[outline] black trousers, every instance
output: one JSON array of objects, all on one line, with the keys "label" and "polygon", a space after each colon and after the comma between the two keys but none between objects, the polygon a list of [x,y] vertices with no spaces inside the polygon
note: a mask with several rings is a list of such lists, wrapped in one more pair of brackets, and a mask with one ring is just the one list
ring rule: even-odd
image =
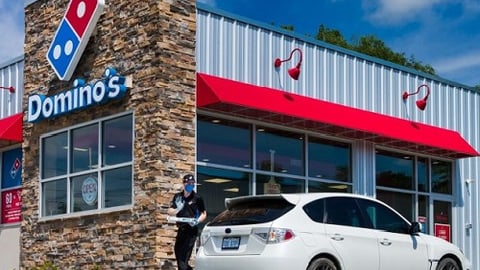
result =
[{"label": "black trousers", "polygon": [[198,233],[198,226],[192,227],[188,225],[183,225],[178,228],[174,250],[178,266],[178,270],[191,270],[193,269],[188,263],[192,253]]}]

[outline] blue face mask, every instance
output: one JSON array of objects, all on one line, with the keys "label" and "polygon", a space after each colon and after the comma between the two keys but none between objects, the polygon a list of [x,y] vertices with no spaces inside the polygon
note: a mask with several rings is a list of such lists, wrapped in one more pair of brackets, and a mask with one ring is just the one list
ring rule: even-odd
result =
[{"label": "blue face mask", "polygon": [[195,186],[194,184],[187,184],[185,187],[185,191],[189,193],[193,191]]}]

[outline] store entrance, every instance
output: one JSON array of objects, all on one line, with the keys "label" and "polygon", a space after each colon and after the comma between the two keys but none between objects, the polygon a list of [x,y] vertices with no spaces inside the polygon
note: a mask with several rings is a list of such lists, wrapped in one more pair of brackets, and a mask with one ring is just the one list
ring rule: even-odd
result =
[{"label": "store entrance", "polygon": [[441,238],[447,241],[452,242],[452,205],[451,201],[447,201],[434,198],[432,198],[433,212],[433,235],[437,237]]}]

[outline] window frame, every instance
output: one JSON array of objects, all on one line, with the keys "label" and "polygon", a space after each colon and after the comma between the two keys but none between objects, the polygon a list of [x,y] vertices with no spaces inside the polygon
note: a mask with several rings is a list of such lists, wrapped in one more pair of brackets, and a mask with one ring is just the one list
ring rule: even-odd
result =
[{"label": "window frame", "polygon": [[[369,225],[371,229],[381,231],[392,233],[405,234],[410,234],[409,229],[410,231],[411,224],[404,216],[399,213],[394,209],[387,204],[374,200],[367,199],[361,198],[356,198],[355,200],[366,221]],[[388,212],[390,217],[395,217],[395,219],[402,222],[394,223],[389,223],[388,227],[384,227],[380,228],[380,227],[386,224],[377,224],[377,220],[373,220],[374,216],[371,216],[377,213],[381,213],[381,211]],[[367,210],[373,206],[376,213],[371,213]],[[403,226],[399,226],[393,227],[392,224],[399,225]],[[388,217],[388,215],[383,215],[382,218]],[[390,219],[390,222],[396,220]]]},{"label": "window frame", "polygon": [[[411,210],[412,216],[410,222],[415,221],[421,223],[424,227],[421,232],[430,234],[434,234],[433,227],[433,198],[442,198],[442,200],[447,201],[454,205],[456,193],[455,176],[456,167],[454,160],[418,154],[419,153],[408,153],[380,147],[376,147],[376,155],[380,152],[383,154],[394,153],[398,156],[403,155],[412,157],[413,181],[413,189],[404,189],[396,187],[391,187],[378,185],[377,178],[375,181],[375,196],[378,200],[378,192],[387,192],[395,194],[403,194],[411,196],[412,200]],[[449,180],[450,190],[449,188],[450,193],[444,193],[436,192],[433,187],[433,176],[432,167],[434,163],[449,164],[448,170],[450,178]],[[420,197],[424,197],[421,199],[426,199],[426,205],[419,205]],[[387,203],[385,204],[399,212],[394,206]],[[427,179],[420,179],[419,174],[421,174]],[[426,185],[422,190],[420,183]],[[450,213],[454,214],[455,210],[452,208]],[[403,217],[408,219],[408,217],[402,213]],[[420,162],[425,167],[419,166]],[[377,175],[377,171],[375,171],[375,175]],[[425,207],[422,209],[419,207]],[[423,214],[420,213],[422,210]]]},{"label": "window frame", "polygon": [[[135,158],[134,155],[135,129],[135,119],[133,111],[127,111],[121,113],[81,123],[43,134],[39,138],[39,191],[38,208],[39,220],[46,220],[105,213],[124,210],[133,208],[134,202],[134,172],[133,167]],[[103,155],[104,134],[105,128],[104,124],[112,120],[121,118],[126,116],[131,116],[131,147],[130,160],[111,165],[104,164]],[[97,160],[97,166],[86,170],[75,172],[72,171],[72,151],[73,147],[72,136],[73,131],[90,125],[97,125],[98,147]],[[104,205],[105,173],[119,168],[130,168],[131,174],[130,179],[130,202],[120,206],[106,207]],[[51,176],[44,178],[44,157],[43,148],[45,139],[65,132],[67,135],[67,166],[65,174]],[[97,178],[97,189],[96,208],[90,210],[74,211],[73,198],[73,179],[83,176],[90,176],[94,174]],[[45,183],[59,181],[66,181],[66,192],[65,197],[66,209],[65,213],[49,215],[44,215],[44,192],[43,188]]]},{"label": "window frame", "polygon": [[[197,112],[197,121],[211,121],[215,119],[220,122],[237,122],[243,125],[249,125],[251,143],[249,145],[253,148],[249,151],[252,156],[250,166],[234,166],[230,164],[217,163],[209,160],[199,160],[201,154],[197,153],[196,164],[197,167],[206,167],[222,169],[240,172],[246,172],[251,174],[251,195],[259,194],[257,188],[257,175],[267,175],[276,178],[290,178],[298,181],[302,181],[303,192],[309,193],[309,183],[313,183],[313,187],[318,183],[335,187],[327,191],[337,192],[341,191],[351,193],[353,192],[353,159],[352,161],[353,142],[346,140],[304,130],[297,130],[290,128],[253,120],[249,121],[232,116],[224,115],[203,111]],[[271,169],[265,170],[257,168],[257,146],[258,142],[257,137],[258,129],[266,129],[289,134],[295,134],[302,137],[299,141],[303,141],[301,151],[303,152],[302,161],[303,171],[302,175],[285,172],[271,171]],[[315,176],[309,176],[309,155],[308,151],[311,137],[317,143],[320,141],[332,147],[339,145],[348,150],[348,180],[345,181]],[[317,189],[312,192],[319,192]],[[197,146],[200,143],[196,141]]]},{"label": "window frame", "polygon": [[[275,187],[279,187],[281,193],[285,193],[279,184],[283,180],[297,183],[303,193],[320,192],[342,192],[353,193],[354,188],[353,177],[353,142],[349,140],[331,136],[307,130],[300,130],[274,124],[251,119],[247,120],[234,116],[199,110],[196,117],[197,127],[201,127],[200,121],[214,122],[220,125],[227,123],[229,127],[233,123],[239,123],[233,126],[240,126],[248,129],[250,133],[248,137],[251,142],[247,144],[252,148],[248,150],[251,162],[248,166],[241,164],[233,165],[230,161],[225,163],[203,158],[209,154],[199,153],[199,148],[201,136],[196,136],[197,153],[195,165],[197,176],[199,183],[198,190],[205,197],[215,198],[210,200],[209,208],[224,208],[223,197],[225,190],[233,190],[227,173],[206,176],[202,172],[210,170],[221,170],[234,174],[243,174],[248,175],[249,181],[248,186],[250,195],[256,195],[263,194],[267,185],[267,189],[272,193],[277,193]],[[301,136],[302,146],[302,175],[292,173],[272,170],[270,168],[264,169],[257,168],[258,159],[257,154],[257,147],[259,142],[257,136],[258,132],[264,132],[270,130],[282,133],[291,134],[295,134],[297,138]],[[343,152],[348,154],[347,160],[348,160],[348,181],[342,181],[319,176],[309,176],[309,145],[312,138],[314,143],[322,142],[332,147],[339,145],[348,150]],[[219,181],[211,191],[204,188],[208,186],[202,181]],[[260,181],[262,177],[276,180],[269,183],[269,181]],[[235,193],[228,192],[228,197],[235,196]],[[211,206],[214,201],[217,205]],[[202,132],[197,129],[197,133]],[[264,129],[263,131],[257,129]]]}]

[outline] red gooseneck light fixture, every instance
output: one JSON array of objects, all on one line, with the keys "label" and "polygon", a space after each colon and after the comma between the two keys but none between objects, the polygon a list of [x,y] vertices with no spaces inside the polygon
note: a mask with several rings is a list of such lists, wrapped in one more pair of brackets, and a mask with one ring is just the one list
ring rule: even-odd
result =
[{"label": "red gooseneck light fixture", "polygon": [[15,88],[13,86],[7,87],[0,86],[0,89],[7,90],[9,90],[10,93],[14,93],[15,92]]},{"label": "red gooseneck light fixture", "polygon": [[294,48],[296,49],[292,50],[288,59],[282,60],[279,58],[275,59],[274,65],[276,69],[280,68],[280,67],[283,62],[290,61],[292,58],[294,52],[297,51],[298,51],[300,56],[298,64],[294,67],[289,69],[288,72],[291,78],[295,79],[293,80],[298,80],[300,73],[300,69],[302,61],[302,51],[298,48]]},{"label": "red gooseneck light fixture", "polygon": [[412,93],[408,93],[405,91],[402,96],[404,102],[407,100],[409,96],[418,94],[419,92],[422,87],[426,87],[427,91],[427,93],[425,97],[421,99],[416,101],[416,105],[419,109],[423,111],[425,108],[426,107],[428,98],[430,94],[430,89],[428,85],[424,84],[421,85],[417,87],[417,91]]}]

